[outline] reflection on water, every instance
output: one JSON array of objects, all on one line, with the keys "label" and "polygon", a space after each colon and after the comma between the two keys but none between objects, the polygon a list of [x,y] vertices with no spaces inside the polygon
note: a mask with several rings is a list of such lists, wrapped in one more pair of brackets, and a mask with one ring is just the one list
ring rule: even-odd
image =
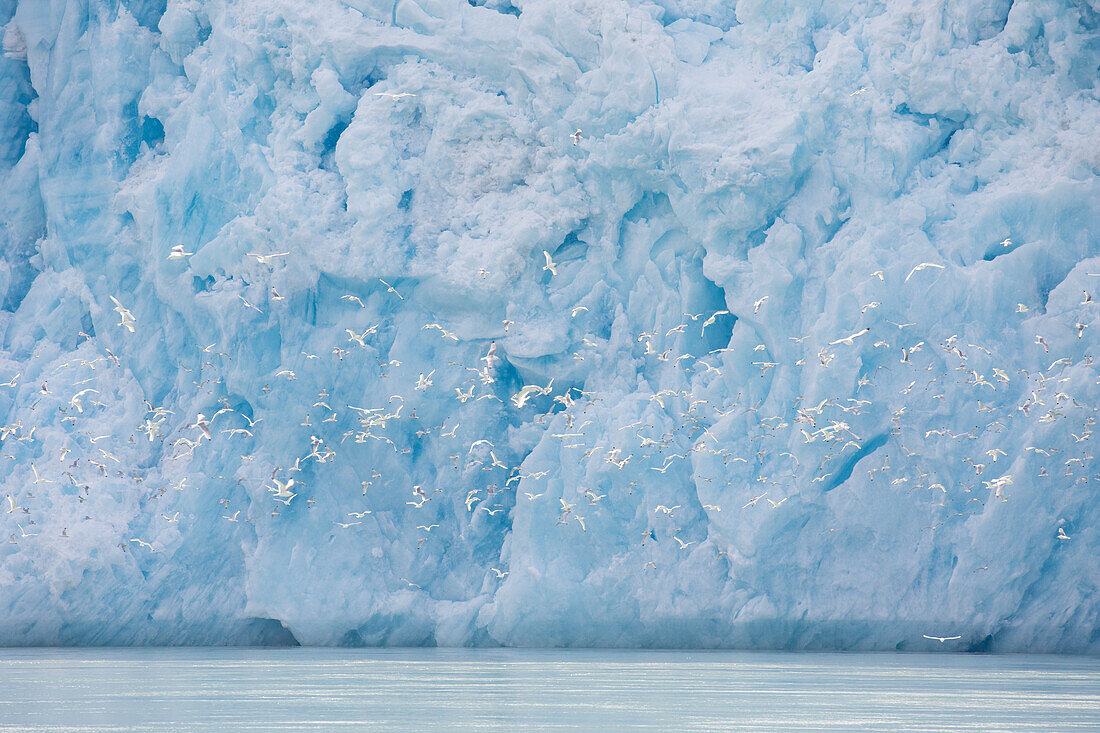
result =
[{"label": "reflection on water", "polygon": [[1082,657],[589,650],[438,650],[220,649],[0,650],[0,731],[104,731],[462,729],[545,730],[549,729],[776,730],[1100,730],[1100,659]]}]

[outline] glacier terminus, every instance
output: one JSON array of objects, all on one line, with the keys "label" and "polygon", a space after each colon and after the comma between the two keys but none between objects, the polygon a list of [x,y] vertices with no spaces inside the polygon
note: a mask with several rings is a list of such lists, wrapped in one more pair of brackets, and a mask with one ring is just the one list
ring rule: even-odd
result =
[{"label": "glacier terminus", "polygon": [[671,647],[1100,653],[1100,74],[1100,5],[1094,0],[138,0],[0,0],[0,645],[238,644]]}]

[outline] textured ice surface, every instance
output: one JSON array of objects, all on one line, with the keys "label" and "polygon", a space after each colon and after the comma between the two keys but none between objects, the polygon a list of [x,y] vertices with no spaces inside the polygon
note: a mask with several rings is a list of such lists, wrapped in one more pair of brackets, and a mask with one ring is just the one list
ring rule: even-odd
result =
[{"label": "textured ice surface", "polygon": [[[0,384],[0,583],[0,643],[226,643],[620,645],[1100,651],[1100,467],[1097,428],[1100,273],[1100,15],[1095,3],[1064,0],[773,2],[566,0],[0,0]],[[921,634],[963,637],[942,645]]]}]

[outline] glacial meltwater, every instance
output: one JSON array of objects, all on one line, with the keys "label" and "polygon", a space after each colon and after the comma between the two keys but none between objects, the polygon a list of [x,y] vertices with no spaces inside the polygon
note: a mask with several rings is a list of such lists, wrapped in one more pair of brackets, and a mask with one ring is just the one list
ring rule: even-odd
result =
[{"label": "glacial meltwater", "polygon": [[0,649],[0,731],[153,731],[510,729],[785,731],[858,730],[903,731],[1100,730],[1100,658],[1071,656],[595,650],[293,649],[181,648],[169,649]]}]

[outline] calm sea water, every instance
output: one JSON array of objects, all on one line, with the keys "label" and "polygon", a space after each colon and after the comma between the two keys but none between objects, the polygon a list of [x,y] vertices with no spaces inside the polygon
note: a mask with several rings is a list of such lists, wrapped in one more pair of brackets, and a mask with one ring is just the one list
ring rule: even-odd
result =
[{"label": "calm sea water", "polygon": [[455,730],[650,729],[662,730],[773,731],[877,730],[892,731],[1100,730],[1100,659],[1076,657],[585,650],[412,650],[218,649],[0,650],[0,730],[29,731]]}]

